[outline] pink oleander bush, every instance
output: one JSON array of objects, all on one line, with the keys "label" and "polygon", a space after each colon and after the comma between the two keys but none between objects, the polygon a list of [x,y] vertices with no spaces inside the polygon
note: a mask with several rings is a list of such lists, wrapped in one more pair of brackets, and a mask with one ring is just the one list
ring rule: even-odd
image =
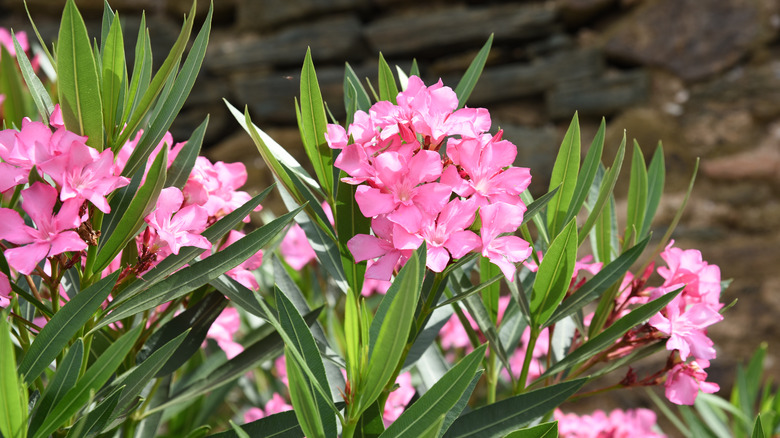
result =
[{"label": "pink oleander bush", "polygon": [[[42,52],[30,61],[27,35],[0,30],[0,84],[18,84],[0,92],[4,128],[0,133],[0,433],[9,437],[89,436],[528,437],[663,437],[653,412],[640,406],[580,416],[566,412],[565,402],[619,390],[659,386],[685,419],[680,421],[652,390],[649,395],[684,436],[773,434],[780,423],[775,392],[757,379],[766,349],[759,351],[739,378],[730,403],[714,395],[720,388],[705,371],[719,353],[706,331],[725,315],[720,268],[704,261],[699,250],[676,248],[671,236],[684,204],[670,225],[653,222],[664,188],[664,150],[659,146],[648,165],[636,144],[631,165],[624,167],[625,137],[614,157],[603,157],[605,123],[582,158],[578,116],[574,117],[561,144],[546,194],[528,191],[534,170],[516,162],[523,138],[504,138],[486,109],[465,105],[487,58],[492,36],[454,89],[440,81],[426,86],[417,68],[396,74],[380,56],[378,80],[367,89],[347,64],[344,85],[347,120],[329,123],[310,52],[305,57],[296,109],[308,164],[304,166],[230,103],[227,107],[253,140],[277,183],[256,196],[242,190],[249,176],[243,163],[213,162],[200,155],[208,118],[183,142],[167,133],[194,82],[206,51],[213,10],[194,33],[195,3],[159,70],[152,73],[146,22],[139,27],[133,67],[125,61],[123,28],[117,13],[106,6],[100,38],[90,36],[73,0],[66,1],[57,44],[39,41]],[[272,188],[278,190],[289,212],[260,226],[249,218]],[[620,172],[630,167],[627,211],[617,211],[613,190]],[[57,73],[55,86],[39,78],[38,65],[49,65]],[[641,375],[631,365],[650,356],[650,360]]]}]

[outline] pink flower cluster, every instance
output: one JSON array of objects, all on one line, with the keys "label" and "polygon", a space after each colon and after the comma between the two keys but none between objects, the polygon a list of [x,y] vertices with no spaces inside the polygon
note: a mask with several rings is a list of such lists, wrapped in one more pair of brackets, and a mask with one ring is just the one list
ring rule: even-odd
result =
[{"label": "pink flower cluster", "polygon": [[[529,244],[518,237],[504,234],[515,232],[520,225],[526,208],[519,196],[530,184],[531,177],[528,168],[512,167],[517,151],[515,145],[501,138],[501,132],[494,136],[488,133],[491,123],[487,109],[459,108],[456,94],[440,82],[427,88],[419,77],[411,76],[406,90],[397,95],[397,105],[387,101],[376,102],[368,112],[358,111],[347,131],[339,125],[328,125],[327,140],[331,148],[341,150],[333,164],[350,175],[342,181],[357,186],[356,201],[363,215],[372,219],[373,235],[356,235],[347,244],[356,261],[378,259],[367,269],[366,278],[389,280],[398,264],[402,264],[423,242],[427,242],[427,267],[440,273],[452,259],[457,259],[471,252],[478,252],[498,266],[509,280],[513,279],[517,264],[526,259],[531,251]],[[479,226],[473,225],[479,212]]]},{"label": "pink flower cluster", "polygon": [[680,360],[668,373],[665,385],[667,398],[676,404],[692,405],[700,389],[707,393],[715,392],[720,388],[717,384],[705,381],[707,374],[703,369],[709,367],[709,360],[716,358],[716,351],[713,346],[713,342],[707,335],[707,327],[722,320],[723,316],[718,311],[724,306],[720,303],[721,285],[720,271],[717,265],[711,265],[704,261],[699,250],[684,250],[673,247],[672,241],[661,255],[669,267],[660,267],[656,270],[665,280],[662,286],[651,291],[649,297],[654,298],[684,286],[683,291],[664,309],[649,320],[649,324],[661,334],[668,337],[666,344],[668,350],[678,352]]},{"label": "pink flower cluster", "polygon": [[595,411],[592,415],[579,416],[573,413],[565,414],[557,408],[554,413],[554,419],[558,421],[558,433],[561,438],[662,438],[666,436],[657,431],[656,421],[656,414],[649,409],[639,408],[637,409],[629,409],[625,411],[616,409],[608,414],[600,410]]},{"label": "pink flower cluster", "polygon": [[244,414],[244,423],[249,423],[277,413],[293,410],[293,407],[289,404],[286,401],[280,394],[274,393],[269,401],[265,404],[264,409],[257,407],[253,407],[247,410]]}]

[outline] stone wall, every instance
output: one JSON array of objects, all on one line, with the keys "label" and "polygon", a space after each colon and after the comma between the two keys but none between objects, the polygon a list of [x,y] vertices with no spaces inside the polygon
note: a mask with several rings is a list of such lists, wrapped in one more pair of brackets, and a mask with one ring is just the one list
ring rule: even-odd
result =
[{"label": "stone wall", "polygon": [[[716,381],[729,382],[735,362],[748,356],[763,338],[770,341],[770,358],[780,356],[780,327],[776,319],[780,309],[780,49],[780,7],[775,0],[565,0],[552,1],[270,0],[216,0],[214,30],[204,67],[194,91],[173,130],[176,139],[184,139],[209,112],[208,154],[215,159],[246,161],[256,188],[266,187],[270,179],[248,137],[228,115],[220,99],[224,97],[238,107],[248,106],[256,122],[300,157],[293,102],[307,45],[311,50],[326,101],[336,118],[344,117],[341,88],[345,60],[362,76],[375,81],[377,53],[381,51],[389,63],[407,69],[415,57],[427,82],[441,78],[452,87],[492,32],[496,39],[482,79],[468,103],[488,107],[507,138],[519,146],[518,164],[532,168],[535,191],[545,190],[557,145],[573,113],[578,110],[583,127],[583,144],[589,144],[602,116],[608,117],[607,156],[610,161],[624,131],[642,145],[649,158],[658,140],[663,140],[668,171],[666,197],[656,227],[660,236],[681,199],[697,156],[703,160],[693,196],[675,236],[680,246],[700,248],[706,260],[721,266],[724,278],[735,278],[723,301],[739,300],[724,322],[710,331],[721,351],[711,373]],[[145,8],[158,63],[175,38],[189,0],[112,0],[124,21],[128,47],[133,44],[141,10]],[[27,0],[44,38],[53,38],[63,1]],[[0,26],[28,27],[20,0],[0,0]],[[103,0],[76,0],[96,36]],[[207,4],[201,0],[198,16],[203,17]],[[780,367],[774,366],[773,374],[780,377]],[[625,180],[618,189],[625,192]]]}]

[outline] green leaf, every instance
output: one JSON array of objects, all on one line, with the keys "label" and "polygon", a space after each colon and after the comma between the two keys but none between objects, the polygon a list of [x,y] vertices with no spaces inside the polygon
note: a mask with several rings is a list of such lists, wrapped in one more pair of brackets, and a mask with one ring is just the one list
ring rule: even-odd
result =
[{"label": "green leaf", "polygon": [[[286,365],[291,402],[304,434],[308,437],[326,437],[325,433],[323,429],[322,419],[315,399],[316,393],[314,389],[310,387],[302,370],[296,359],[292,356],[286,353],[290,350],[285,346]],[[332,414],[324,418],[333,418]]]},{"label": "green leaf", "polygon": [[602,117],[602,122],[586,155],[579,173],[571,203],[564,219],[562,223],[567,223],[576,216],[579,212],[587,196],[599,169],[604,145],[606,126],[605,120]]},{"label": "green leaf", "polygon": [[536,326],[540,326],[546,322],[556,309],[565,295],[570,285],[576,259],[578,243],[576,222],[573,218],[563,230],[552,242],[540,264],[533,286],[533,291],[530,302],[530,308],[532,323]]},{"label": "green leaf", "polygon": [[480,50],[466,71],[455,89],[455,91],[458,101],[458,108],[463,108],[468,98],[476,85],[486,63],[492,44],[494,35],[492,32],[487,41]]},{"label": "green leaf", "polygon": [[102,272],[120,252],[130,240],[134,238],[144,224],[144,218],[155,208],[157,199],[164,185],[166,176],[167,156],[167,148],[162,148],[150,168],[145,181],[122,215],[112,233],[106,237],[106,241],[102,245],[97,255],[93,266],[87,266],[88,271],[87,275]]},{"label": "green leaf", "polygon": [[[148,32],[146,26],[145,13],[142,13],[134,53],[134,62],[132,74],[124,106],[121,117],[121,121],[127,121],[131,113],[135,111],[142,97],[148,88],[151,79],[152,65],[152,55]],[[124,146],[124,142],[121,144],[114,142],[111,146],[115,154]]]},{"label": "green leaf", "polygon": [[[605,205],[613,195],[613,190],[621,169],[625,152],[626,139],[624,131],[623,138],[615,158],[612,166],[608,169],[599,189],[598,196],[585,223],[579,231],[579,243],[582,243],[599,217]],[[600,261],[607,262],[612,258]]]},{"label": "green leaf", "polygon": [[[189,384],[184,385],[166,401],[152,410],[160,411],[219,388],[237,379],[258,365],[279,355],[284,345],[282,336],[277,332],[270,332],[250,345],[245,347],[243,351],[233,358],[218,366],[216,370],[207,373]],[[318,308],[304,316],[307,325],[313,324],[323,309]]]},{"label": "green leaf", "polygon": [[159,370],[169,363],[173,356],[181,351],[184,342],[188,340],[191,331],[187,329],[155,350],[135,367],[131,369],[122,376],[118,377],[112,385],[116,387],[124,386],[116,408],[113,414],[114,417],[120,413],[124,409],[129,407],[133,401],[141,392],[158,374]]},{"label": "green leaf", "polygon": [[383,417],[383,410],[379,405],[380,401],[378,399],[368,407],[361,415],[355,431],[355,437],[360,438],[378,438],[383,433],[385,429]]},{"label": "green leaf", "polygon": [[527,428],[513,432],[505,436],[504,438],[558,438],[558,424],[557,420],[552,422],[544,423],[536,426]]},{"label": "green leaf", "polygon": [[206,338],[207,333],[212,324],[225,308],[228,302],[222,294],[217,292],[213,292],[208,295],[173,318],[153,333],[144,344],[136,359],[138,363],[144,364],[159,350],[164,348],[183,333],[189,332],[185,340],[181,341],[172,357],[163,359],[158,354],[157,361],[164,360],[159,363],[153,376],[157,378],[171,374],[178,369],[198,351]]},{"label": "green leaf", "polygon": [[[137,143],[123,170],[123,176],[131,175],[138,169],[144,166],[150,153],[154,150],[167,132],[181,109],[194,84],[203,61],[208,43],[214,4],[210,3],[210,8],[203,25],[195,39],[186,60],[172,82],[170,90],[167,94],[163,91],[155,108],[152,116],[141,137]],[[171,74],[169,81],[175,77]]]},{"label": "green leaf", "polygon": [[7,320],[7,312],[0,312],[0,435],[10,438],[23,438],[27,436],[28,403],[26,386],[22,384],[21,380],[16,368],[15,349],[12,339],[11,328]]},{"label": "green leaf", "polygon": [[[133,297],[177,271],[183,266],[191,261],[197,256],[203,253],[205,249],[194,247],[182,247],[177,255],[169,255],[153,268],[143,275],[144,281],[136,281],[123,290],[121,295],[114,298],[109,308],[113,308]],[[227,233],[237,225],[255,208],[264,200],[273,187],[269,187],[259,194],[212,225],[200,234],[207,238],[213,245],[217,244]]]},{"label": "green leaf", "polygon": [[650,238],[648,237],[624,253],[615,260],[605,266],[594,276],[577,290],[574,294],[563,301],[550,318],[545,322],[543,326],[549,326],[574,313],[581,309],[587,304],[601,296],[604,291],[621,279],[628,270],[639,257],[647,246]]},{"label": "green leaf", "polygon": [[727,415],[715,405],[711,404],[704,398],[697,397],[694,404],[697,411],[704,422],[717,438],[729,438],[734,437],[727,424],[728,420]]},{"label": "green leaf", "polygon": [[[269,438],[302,438],[304,434],[293,411],[286,411],[263,418],[241,426],[244,431],[251,436]],[[232,430],[208,436],[211,438],[238,438],[237,434]]]},{"label": "green leaf", "polygon": [[304,149],[312,164],[321,186],[326,195],[331,199],[333,194],[333,160],[332,151],[326,141],[324,136],[327,130],[327,119],[317,78],[311,55],[310,47],[307,51],[301,73],[300,90],[300,108],[298,122]]},{"label": "green leaf", "polygon": [[[344,80],[345,88],[345,100],[347,94],[346,91],[348,89],[347,84],[351,85],[355,89],[355,94],[354,98],[355,102],[355,109],[367,112],[371,106],[371,99],[363,86],[361,81],[352,68],[349,63],[345,63],[345,76]],[[350,105],[345,101],[345,108],[350,108]],[[351,123],[351,119],[347,121],[347,126]],[[352,117],[354,114],[348,114],[348,117]]]},{"label": "green leaf", "polygon": [[49,120],[51,113],[54,109],[54,105],[48,92],[43,84],[34,71],[26,54],[22,49],[16,37],[12,32],[16,56],[18,62],[23,76],[29,92],[32,97],[38,111],[42,120]]},{"label": "green leaf", "polygon": [[[365,264],[357,264],[346,246],[346,241],[359,234],[369,234],[371,221],[361,213],[355,201],[356,186],[345,183],[339,180],[335,208],[335,226],[339,242],[341,261],[346,278],[351,288],[359,292],[362,288],[366,268]],[[346,174],[341,170],[340,175],[345,178]]]},{"label": "green leaf", "polygon": [[49,435],[66,422],[70,417],[87,404],[91,397],[90,393],[96,391],[101,388],[116,370],[132,347],[143,329],[142,324],[122,336],[109,346],[107,350],[99,356],[92,366],[87,370],[74,387],[69,390],[60,402],[53,409],[33,438],[41,438]]},{"label": "green leaf", "polygon": [[637,308],[607,328],[602,332],[591,338],[574,351],[558,362],[550,367],[536,382],[541,382],[547,377],[569,368],[588,359],[594,355],[603,351],[610,346],[630,329],[635,327],[645,321],[665,307],[684,288],[679,288]]},{"label": "green leaf", "polygon": [[[139,100],[133,99],[128,99],[125,109],[125,113],[128,118],[123,117],[127,125],[118,136],[117,140],[113,143],[112,148],[115,154],[136,131],[156,100],[171,74],[175,73],[188,42],[195,18],[196,5],[194,1],[179,35],[167,57],[142,94],[140,92],[144,81],[139,81],[135,90],[131,81],[130,96],[142,96]],[[146,51],[151,59],[148,37],[144,39],[147,47],[141,52],[144,56]],[[123,175],[132,174],[135,170],[130,167],[128,161]],[[136,45],[136,56],[140,53]],[[145,58],[143,67],[147,64]],[[135,66],[134,68],[134,78],[135,80]]]},{"label": "green leaf", "polygon": [[[406,263],[385,296],[371,325],[371,346],[368,365],[362,386],[359,390],[358,401],[359,410],[364,409],[376,400],[389,382],[399,362],[408,339],[423,281],[425,268],[426,245],[422,245]],[[379,315],[382,308],[386,309],[386,313]]]},{"label": "green leaf", "polygon": [[204,121],[193,132],[190,138],[178,153],[172,164],[168,169],[165,183],[165,187],[175,187],[182,189],[185,185],[200,153],[203,141],[210,117],[208,114]]},{"label": "green leaf", "polygon": [[282,216],[250,233],[226,248],[211,255],[207,258],[178,271],[166,279],[147,288],[144,293],[133,297],[117,306],[112,306],[113,311],[101,320],[96,326],[93,331],[129,316],[131,316],[183,296],[214,279],[235,267],[260,250],[285,228],[287,224],[298,211],[293,211]]},{"label": "green leaf", "polygon": [[80,438],[85,437],[89,438],[98,435],[109,421],[112,413],[116,407],[120,395],[124,387],[117,388],[104,399],[92,410],[88,412],[86,416],[82,416],[75,425],[70,428],[66,437]]},{"label": "green leaf", "polygon": [[761,418],[761,414],[759,414],[756,418],[751,436],[753,438],[764,438],[764,433]]},{"label": "green leaf", "polygon": [[65,348],[73,336],[80,330],[105,301],[117,280],[119,272],[115,272],[97,282],[79,293],[62,307],[43,328],[23,357],[18,369],[19,374],[23,376],[23,383],[28,384],[34,381]]},{"label": "green leaf", "polygon": [[[0,62],[0,94],[4,94],[5,98],[2,103],[2,119],[8,127],[14,126],[20,129],[25,112],[24,89],[22,84],[22,80],[13,58],[4,45],[0,49],[0,58],[5,62]],[[23,52],[20,52],[24,56]]]},{"label": "green leaf", "polygon": [[58,404],[68,390],[76,385],[82,364],[84,349],[82,340],[79,338],[68,350],[63,360],[57,364],[57,369],[52,379],[47,385],[45,390],[40,400],[36,403],[35,410],[32,414],[30,425],[29,434],[34,435],[43,422],[49,415],[53,407]]},{"label": "green leaf", "polygon": [[451,369],[432,387],[401,414],[399,418],[389,426],[381,436],[383,438],[421,436],[426,429],[441,418],[442,424],[446,415],[462,397],[476,375],[481,374],[477,369],[485,355],[486,345],[482,345],[461,360]]},{"label": "green leaf", "polygon": [[398,89],[391,69],[380,52],[379,57],[379,69],[378,73],[379,89],[379,99],[383,101],[389,101],[394,104],[398,103],[396,100],[398,93]]},{"label": "green leaf", "polygon": [[[527,205],[527,209],[523,216],[523,220],[521,225],[526,224],[528,221],[533,219],[535,223],[538,218],[537,214],[540,213],[558,191],[561,187],[559,186],[535,200],[534,201],[527,189],[525,192],[532,201]],[[539,222],[538,225],[543,225],[543,222]],[[543,229],[547,229],[545,225]]]},{"label": "green leaf", "polygon": [[647,206],[642,228],[639,235],[643,239],[648,233],[662,196],[665,180],[665,164],[663,148],[660,141],[655,152],[648,168],[648,185]]},{"label": "green leaf", "polygon": [[577,114],[575,114],[561,144],[553,169],[549,186],[549,190],[561,186],[560,191],[554,195],[548,206],[547,213],[547,223],[550,235],[555,237],[563,227],[566,214],[573,197],[577,183],[580,160],[580,128]]},{"label": "green leaf", "polygon": [[[322,400],[322,396],[314,388],[308,378],[300,368],[308,367],[326,393],[331,393],[321,355],[313,336],[307,325],[293,304],[279,288],[275,286],[275,295],[280,324],[285,331],[296,343],[292,345],[286,345],[286,349],[295,348],[301,354],[305,362],[300,364],[292,357],[286,355],[288,369],[298,374],[296,382],[295,397],[292,393],[294,384],[291,379],[291,396],[295,410],[299,412],[299,420],[303,429],[307,436],[336,436],[336,429],[335,414],[331,411],[327,400]],[[306,417],[318,419],[313,422],[307,421]]]},{"label": "green leaf", "polygon": [[87,144],[95,148],[99,151],[103,151],[103,116],[97,67],[85,24],[73,0],[68,0],[63,11],[57,46],[57,86],[60,105],[65,126],[71,131],[88,137]]},{"label": "green leaf", "polygon": [[102,39],[102,84],[101,95],[102,99],[103,121],[107,137],[113,139],[116,129],[122,129],[117,118],[122,116],[119,110],[124,106],[125,90],[127,83],[127,72],[123,33],[121,23],[117,14],[113,14],[113,21],[105,39]]},{"label": "green leaf", "polygon": [[565,382],[518,395],[477,409],[458,418],[444,436],[445,438],[468,437],[482,438],[499,437],[529,424],[536,419],[550,412],[579,390],[584,385],[588,379],[580,379],[572,381]]},{"label": "green leaf", "polygon": [[264,319],[269,319],[257,302],[256,292],[249,289],[227,275],[223,274],[215,279],[210,281],[209,284],[232,301],[238,307],[254,315]]},{"label": "green leaf", "polygon": [[633,233],[638,233],[643,227],[647,205],[648,187],[648,179],[647,170],[642,152],[637,142],[634,140],[634,149],[632,158],[627,207],[626,229],[624,233],[624,246],[629,245],[629,242],[638,240],[638,236],[634,235],[632,239],[628,237]]},{"label": "green leaf", "polygon": [[498,282],[503,278],[504,278],[503,274],[499,274],[485,281],[461,291],[457,294],[450,298],[436,305],[434,308],[435,309],[447,306],[453,303],[463,300],[472,295],[480,292],[485,288]]}]

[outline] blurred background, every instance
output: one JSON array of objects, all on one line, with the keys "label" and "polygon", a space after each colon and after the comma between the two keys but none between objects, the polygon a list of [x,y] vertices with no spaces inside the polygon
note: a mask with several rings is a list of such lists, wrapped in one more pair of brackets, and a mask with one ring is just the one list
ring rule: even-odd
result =
[{"label": "blurred background", "polygon": [[[769,374],[780,379],[780,135],[780,3],[776,0],[552,0],[548,1],[292,0],[214,0],[215,18],[208,54],[192,94],[171,132],[181,142],[210,113],[205,152],[212,160],[245,161],[250,175],[250,191],[258,191],[273,182],[250,139],[227,112],[222,97],[240,108],[247,105],[256,124],[303,160],[293,103],[306,47],[310,47],[325,100],[336,119],[344,120],[342,85],[345,60],[359,75],[375,82],[378,53],[407,72],[415,57],[427,84],[440,78],[452,88],[491,33],[496,36],[482,79],[467,103],[490,109],[495,130],[500,127],[519,150],[516,165],[532,168],[534,194],[545,193],[557,148],[575,111],[579,113],[585,148],[590,143],[603,115],[608,127],[604,161],[611,162],[625,129],[629,142],[636,138],[649,160],[658,142],[663,140],[668,178],[655,233],[660,238],[681,202],[697,157],[701,157],[701,168],[683,220],[673,236],[679,247],[700,249],[705,260],[720,266],[723,279],[735,279],[721,301],[740,300],[710,332],[720,353],[709,370],[710,380],[720,383],[726,397],[738,362],[745,361],[763,339],[769,342]],[[191,0],[111,0],[123,20],[127,54],[132,55],[141,13],[144,9],[158,66],[174,41]],[[27,0],[31,13],[45,40],[54,40],[64,1]],[[31,31],[22,0],[0,0],[0,26]],[[103,0],[76,0],[93,37],[99,35]],[[197,16],[204,17],[209,3],[200,1]],[[265,207],[281,214],[282,207],[269,200]],[[628,181],[625,177],[617,193],[625,193]]]}]

